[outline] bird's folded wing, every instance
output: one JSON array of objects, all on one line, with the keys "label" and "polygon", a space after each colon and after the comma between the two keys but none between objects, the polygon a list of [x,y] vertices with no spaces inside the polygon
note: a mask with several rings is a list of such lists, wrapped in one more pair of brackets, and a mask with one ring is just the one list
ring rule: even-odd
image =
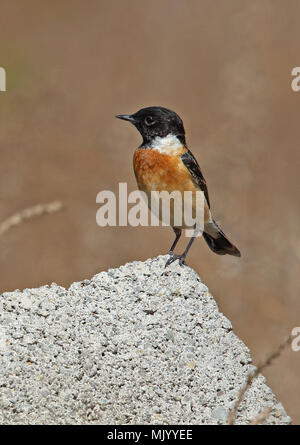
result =
[{"label": "bird's folded wing", "polygon": [[181,159],[184,164],[189,171],[194,180],[199,187],[202,192],[203,190],[208,206],[210,207],[207,185],[199,166],[197,161],[189,149],[188,151],[181,155]]}]

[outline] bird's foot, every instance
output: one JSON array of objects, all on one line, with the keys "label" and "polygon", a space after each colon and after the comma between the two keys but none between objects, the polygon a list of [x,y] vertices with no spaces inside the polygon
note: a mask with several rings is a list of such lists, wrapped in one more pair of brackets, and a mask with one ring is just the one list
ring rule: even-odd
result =
[{"label": "bird's foot", "polygon": [[185,264],[185,259],[186,255],[182,254],[181,255],[175,254],[172,252],[168,254],[170,254],[171,255],[169,259],[167,261],[165,265],[165,268],[169,266],[171,264],[178,259],[179,260],[179,264],[180,266],[184,266]]}]

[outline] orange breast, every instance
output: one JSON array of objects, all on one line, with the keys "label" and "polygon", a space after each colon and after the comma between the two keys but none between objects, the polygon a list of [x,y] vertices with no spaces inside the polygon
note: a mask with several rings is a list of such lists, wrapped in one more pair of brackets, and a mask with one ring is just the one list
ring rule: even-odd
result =
[{"label": "orange breast", "polygon": [[[173,155],[161,153],[157,150],[151,149],[138,148],[135,152],[133,161],[135,174],[139,189],[146,193],[148,198],[148,205],[150,208],[151,198],[151,191],[156,191],[160,192],[165,191],[169,193],[176,191],[183,193],[185,191],[193,191],[191,203],[192,215],[195,216],[196,207],[195,192],[200,190],[199,187],[193,179],[189,171],[181,160],[180,155],[187,150],[183,147],[177,153]],[[205,222],[210,220],[210,212],[205,200],[204,205],[204,218]],[[175,210],[174,203],[170,203],[171,225],[174,226]],[[177,227],[186,228],[185,223],[176,224]],[[159,219],[161,219],[161,207],[159,210]]]},{"label": "orange breast", "polygon": [[187,169],[180,158],[180,154],[184,153],[187,150],[183,147],[181,152],[175,155],[171,155],[163,154],[156,150],[139,148],[134,152],[134,170],[137,181],[138,187],[145,192],[157,191],[161,191],[165,190],[169,192],[177,190],[181,191],[190,190],[195,190],[195,184],[190,175]]}]

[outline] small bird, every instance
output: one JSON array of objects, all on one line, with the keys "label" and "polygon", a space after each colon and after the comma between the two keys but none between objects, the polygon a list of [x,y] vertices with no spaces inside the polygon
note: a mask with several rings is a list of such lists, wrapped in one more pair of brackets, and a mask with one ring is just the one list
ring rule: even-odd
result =
[{"label": "small bird", "polygon": [[[227,254],[240,257],[240,252],[227,238],[219,226],[214,220],[211,213],[207,185],[196,159],[188,148],[186,142],[183,121],[175,112],[161,106],[154,106],[141,109],[133,114],[116,115],[116,117],[130,122],[137,128],[143,139],[142,144],[135,150],[133,164],[138,187],[149,197],[152,191],[164,191],[171,192],[178,191],[183,195],[185,191],[195,192],[200,190],[204,195],[204,221],[203,236],[210,249],[217,254],[222,255]],[[175,225],[174,220],[174,207],[171,211],[170,221],[176,237],[168,253],[170,257],[166,263],[166,267],[178,259],[181,266],[185,264],[187,254],[195,238],[199,232],[199,227],[193,226],[194,232],[185,249],[181,255],[174,254],[174,250],[182,233],[182,229],[186,229],[185,224]],[[191,205],[195,207],[195,199]],[[148,199],[148,206],[152,200]]]}]

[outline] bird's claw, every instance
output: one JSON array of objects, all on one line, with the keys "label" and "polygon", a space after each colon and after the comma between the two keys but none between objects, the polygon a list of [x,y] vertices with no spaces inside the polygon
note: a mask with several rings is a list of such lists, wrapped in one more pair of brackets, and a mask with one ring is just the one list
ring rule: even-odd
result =
[{"label": "bird's claw", "polygon": [[169,259],[167,261],[165,265],[165,269],[166,268],[171,264],[178,259],[179,260],[179,264],[180,266],[184,266],[185,264],[185,256],[184,254],[180,255],[171,253],[171,255]]}]

